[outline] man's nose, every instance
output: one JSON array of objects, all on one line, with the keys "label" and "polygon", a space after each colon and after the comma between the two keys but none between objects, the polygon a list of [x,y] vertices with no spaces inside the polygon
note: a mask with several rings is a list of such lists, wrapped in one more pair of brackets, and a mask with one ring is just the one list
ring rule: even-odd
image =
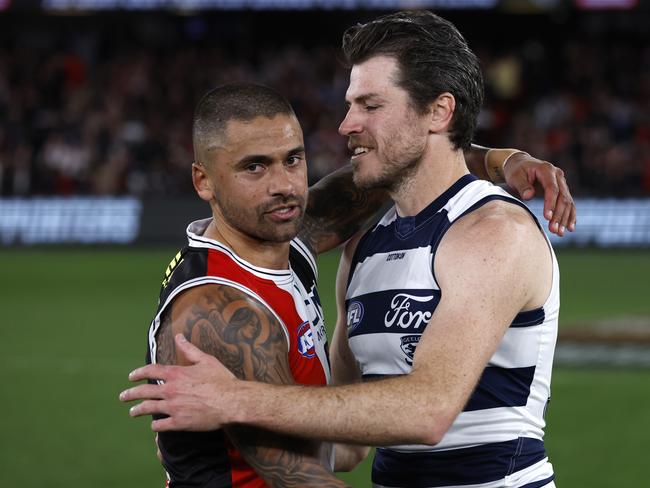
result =
[{"label": "man's nose", "polygon": [[341,123],[338,130],[341,135],[346,136],[362,132],[363,127],[360,116],[353,108],[349,108],[347,113],[345,117]]},{"label": "man's nose", "polygon": [[290,169],[283,164],[271,165],[271,175],[269,187],[269,193],[272,195],[280,195],[284,197],[294,195],[296,191],[295,178]]}]

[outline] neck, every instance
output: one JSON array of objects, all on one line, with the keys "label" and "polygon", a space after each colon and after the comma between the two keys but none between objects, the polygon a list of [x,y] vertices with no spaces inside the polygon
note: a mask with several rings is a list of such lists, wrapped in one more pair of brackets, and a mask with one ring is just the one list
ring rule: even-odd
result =
[{"label": "neck", "polygon": [[400,216],[415,216],[446,190],[456,181],[464,175],[469,173],[467,168],[462,150],[455,150],[446,137],[431,135],[429,142],[417,169],[411,174],[406,177],[390,195],[395,202],[397,211]]},{"label": "neck", "polygon": [[234,229],[222,220],[213,212],[213,219],[205,231],[204,236],[211,239],[216,240],[226,245],[236,253],[239,257],[256,266],[269,269],[286,270],[289,266],[289,250],[290,246],[289,242],[273,242],[263,241],[253,238]]}]

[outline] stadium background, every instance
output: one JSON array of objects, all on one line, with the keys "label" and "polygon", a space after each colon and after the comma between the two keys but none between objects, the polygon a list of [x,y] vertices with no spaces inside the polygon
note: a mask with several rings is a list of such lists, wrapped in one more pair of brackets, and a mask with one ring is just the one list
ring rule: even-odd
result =
[{"label": "stadium background", "polygon": [[[0,484],[7,486],[38,487],[163,486],[147,419],[131,420],[117,398],[129,370],[143,363],[147,325],[153,313],[162,272],[180,244],[185,223],[208,212],[192,195],[188,170],[191,159],[190,124],[192,109],[201,94],[215,84],[239,80],[264,82],[290,97],[305,130],[312,182],[346,159],[342,140],[335,131],[342,114],[347,72],[337,61],[340,33],[352,23],[369,19],[398,3],[358,0],[215,1],[0,0],[0,248],[1,294]],[[650,42],[650,6],[644,0],[419,1],[456,23],[480,58],[486,78],[486,102],[476,140],[484,144],[521,147],[564,168],[578,203],[578,230],[572,238],[555,242],[562,271],[561,337],[553,380],[553,399],[548,411],[547,446],[561,487],[646,487],[650,414]],[[321,256],[321,291],[329,324],[335,322],[332,289],[338,253]],[[368,462],[345,478],[355,487],[369,486]],[[183,4],[203,4],[202,11],[178,7]]]}]

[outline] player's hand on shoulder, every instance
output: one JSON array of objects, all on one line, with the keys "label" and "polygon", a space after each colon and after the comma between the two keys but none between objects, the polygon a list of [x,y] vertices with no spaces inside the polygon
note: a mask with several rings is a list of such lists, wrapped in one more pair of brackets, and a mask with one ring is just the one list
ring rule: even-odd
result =
[{"label": "player's hand on shoulder", "polygon": [[178,296],[172,305],[170,324],[165,332],[171,335],[168,357],[174,358],[175,365],[152,364],[135,370],[129,377],[130,381],[159,380],[163,383],[138,385],[121,393],[121,401],[144,400],[130,409],[131,416],[164,414],[169,417],[153,421],[152,428],[157,431],[172,430],[214,430],[237,420],[237,402],[247,383],[236,379],[288,384],[294,383],[287,359],[288,341],[284,328],[272,312],[257,299],[233,287],[223,285],[206,285],[193,288]]},{"label": "player's hand on shoulder", "polygon": [[504,174],[507,185],[514,190],[524,200],[529,200],[535,196],[537,192],[542,192],[544,199],[544,216],[549,222],[548,228],[551,232],[560,236],[564,235],[565,230],[574,231],[576,223],[576,208],[563,171],[549,162],[538,159],[524,152],[518,152],[509,157],[504,166]]},{"label": "player's hand on shoulder", "polygon": [[142,384],[123,391],[120,395],[120,401],[143,400],[129,410],[130,415],[134,417],[145,415],[162,414],[168,417],[152,421],[152,430],[157,431],[182,430],[189,431],[205,431],[217,429],[236,420],[236,409],[232,409],[227,402],[235,397],[240,381],[212,355],[205,353],[191,343],[180,333],[174,338],[179,359],[185,366],[151,364],[132,371],[129,376],[129,381],[159,380],[158,384]]}]

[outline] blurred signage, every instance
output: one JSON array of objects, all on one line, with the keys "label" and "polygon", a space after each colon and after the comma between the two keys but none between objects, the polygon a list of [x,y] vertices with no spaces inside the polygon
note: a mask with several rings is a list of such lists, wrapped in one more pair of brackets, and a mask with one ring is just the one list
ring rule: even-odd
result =
[{"label": "blurred signage", "polygon": [[526,203],[545,229],[554,247],[572,246],[577,247],[591,246],[602,247],[650,247],[650,199],[632,199],[626,200],[604,199],[578,199],[576,205],[578,214],[576,230],[572,233],[565,231],[565,236],[561,238],[548,232],[546,220],[542,218],[543,208],[543,203],[540,199]]},{"label": "blurred signage", "polygon": [[[185,229],[190,221],[210,216],[210,209],[204,202],[196,198],[159,198],[141,201],[133,197],[113,198],[95,198],[91,197],[61,198],[46,198],[18,199],[0,199],[0,246],[47,244],[165,244],[183,245],[185,239]],[[566,232],[563,239],[548,233],[546,220],[542,218],[543,203],[540,199],[526,203],[542,224],[554,247],[650,247],[650,199],[615,200],[611,199],[581,199],[576,201],[578,212],[578,223],[575,233]]]},{"label": "blurred signage", "polygon": [[494,7],[499,0],[43,0],[42,5],[45,10],[112,10],[116,9],[131,10],[172,10],[191,11],[215,9],[225,9],[229,10],[244,9],[271,10],[293,9],[297,10],[312,9],[351,9],[366,8],[385,9],[418,8],[467,9],[485,9]]},{"label": "blurred signage", "polygon": [[637,6],[639,0],[575,0],[575,3],[578,8],[587,10],[610,9],[631,9]]},{"label": "blurred signage", "polygon": [[85,244],[114,243],[125,244],[135,241],[139,233],[142,204],[138,199],[130,197],[122,198],[94,198],[90,197],[62,198],[9,199],[0,200],[0,242],[4,245],[21,244],[25,245],[44,244]]}]

